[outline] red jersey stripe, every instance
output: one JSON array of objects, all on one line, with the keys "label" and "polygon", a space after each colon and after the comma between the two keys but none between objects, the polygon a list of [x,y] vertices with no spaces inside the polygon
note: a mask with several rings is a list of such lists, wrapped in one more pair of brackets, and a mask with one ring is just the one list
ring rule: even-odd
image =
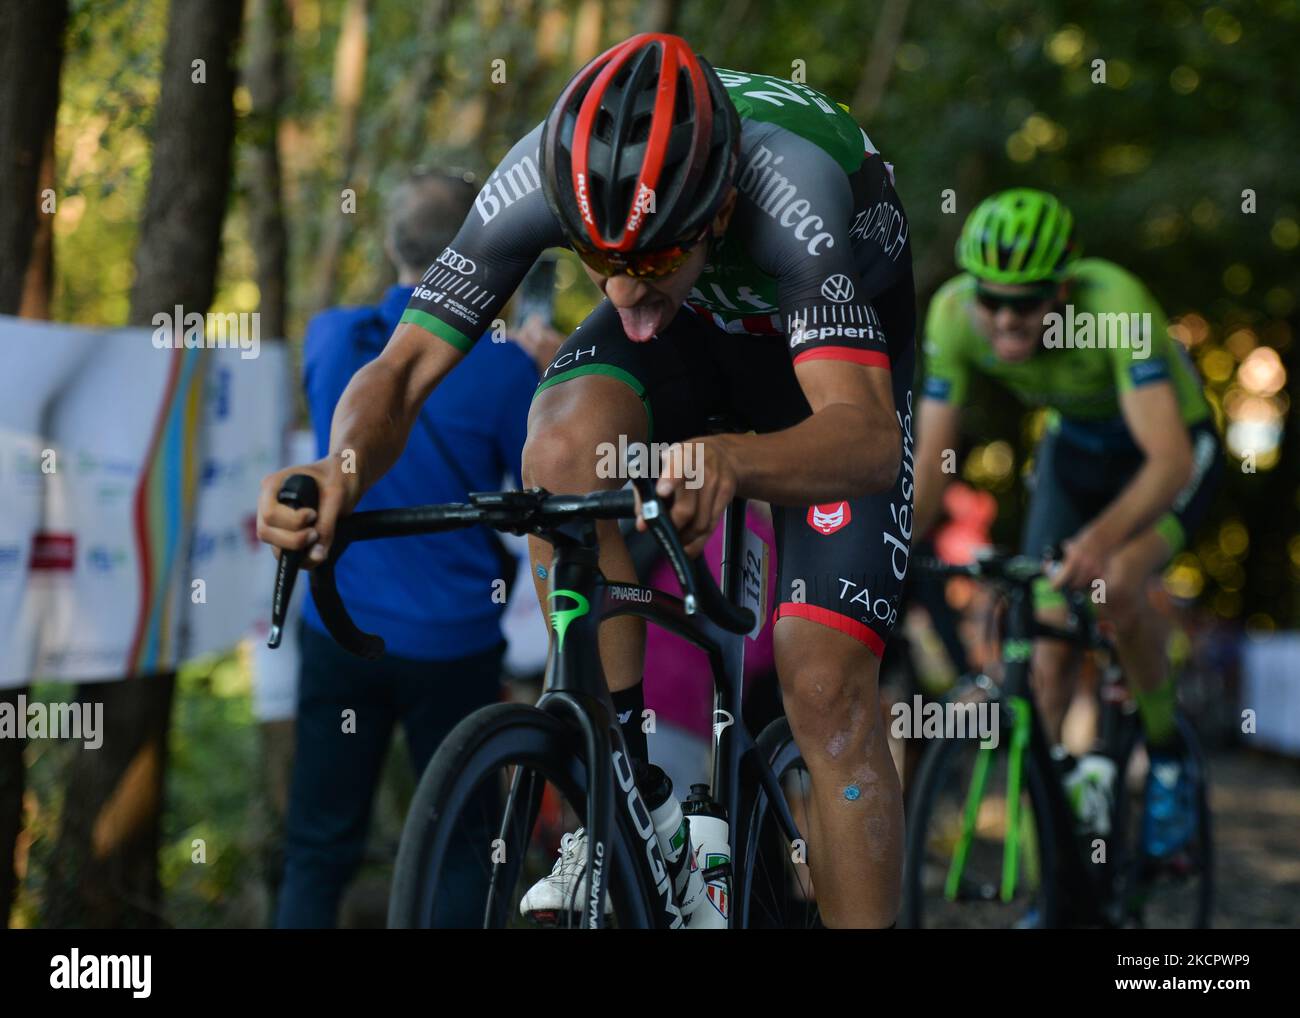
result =
[{"label": "red jersey stripe", "polygon": [[850,347],[836,346],[823,346],[799,353],[793,360],[796,365],[806,360],[817,360],[826,359],[847,361],[873,367],[883,368],[889,370],[891,366],[888,354],[880,351],[864,350]]}]

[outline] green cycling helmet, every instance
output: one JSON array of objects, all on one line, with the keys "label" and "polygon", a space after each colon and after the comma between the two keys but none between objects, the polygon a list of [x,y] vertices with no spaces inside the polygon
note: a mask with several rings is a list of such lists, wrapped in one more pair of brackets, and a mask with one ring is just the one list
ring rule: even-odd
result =
[{"label": "green cycling helmet", "polygon": [[1015,188],[993,194],[980,203],[967,219],[956,245],[956,261],[961,268],[980,279],[1002,284],[1021,284],[1059,278],[1080,254],[1074,236],[1074,220],[1069,210],[1050,194],[1031,188]]}]

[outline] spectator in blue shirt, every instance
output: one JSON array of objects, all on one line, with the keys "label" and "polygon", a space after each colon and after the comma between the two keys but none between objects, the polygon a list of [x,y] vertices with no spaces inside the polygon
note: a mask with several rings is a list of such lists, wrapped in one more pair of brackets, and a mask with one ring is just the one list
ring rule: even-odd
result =
[{"label": "spectator in blue shirt", "polygon": [[[377,786],[394,727],[401,722],[417,776],[454,725],[473,710],[497,700],[503,647],[501,582],[507,577],[492,534],[486,530],[358,543],[341,558],[336,573],[341,597],[358,625],[385,638],[388,653],[378,661],[366,661],[344,652],[328,634],[311,599],[304,602],[294,764],[285,831],[285,866],[276,919],[278,927],[333,927],[340,899],[361,861]],[[539,376],[534,356],[543,362],[554,354],[549,337],[529,353],[515,342],[494,342],[486,335],[429,398],[400,460],[364,495],[357,510],[465,500],[467,490],[497,490],[507,474],[517,485],[528,407]],[[330,425],[337,401],[354,373],[382,351],[424,270],[433,263],[468,214],[475,188],[455,177],[421,173],[397,188],[390,206],[385,246],[400,275],[377,306],[329,309],[310,321],[305,338],[304,386],[320,456],[327,455]],[[462,875],[471,896],[482,869],[470,858]],[[439,923],[458,926],[474,921],[453,908]]]}]

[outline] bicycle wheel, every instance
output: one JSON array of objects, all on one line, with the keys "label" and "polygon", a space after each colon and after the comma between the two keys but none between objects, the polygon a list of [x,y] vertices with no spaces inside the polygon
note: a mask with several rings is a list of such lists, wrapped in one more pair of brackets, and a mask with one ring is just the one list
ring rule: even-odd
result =
[{"label": "bicycle wheel", "polygon": [[[911,928],[986,928],[1053,927],[1061,921],[1061,902],[1057,878],[1057,848],[1052,837],[1045,779],[1029,752],[1024,753],[1018,820],[1011,822],[1008,793],[1008,746],[981,751],[979,741],[955,739],[934,743],[926,753],[908,811],[908,829],[900,926]],[[1014,833],[1015,850],[1008,860],[1007,844]]]},{"label": "bicycle wheel", "polygon": [[1130,742],[1115,797],[1116,843],[1123,854],[1117,872],[1116,898],[1121,908],[1119,925],[1150,928],[1207,928],[1211,925],[1214,891],[1212,820],[1209,808],[1207,762],[1190,723],[1180,712],[1177,725],[1185,744],[1195,792],[1197,819],[1191,840],[1181,850],[1162,860],[1144,855],[1142,848],[1143,790],[1149,764],[1140,733]]},{"label": "bicycle wheel", "polygon": [[[390,900],[389,927],[399,928],[483,927],[533,927],[541,925],[520,915],[520,901],[531,885],[550,871],[563,832],[580,826],[586,810],[586,776],[578,734],[544,711],[519,704],[498,704],[479,710],[460,723],[440,746],[419,782],[401,837]],[[607,925],[631,928],[650,926],[652,915],[634,848],[644,844],[615,821],[610,832],[605,868],[613,915],[606,915]],[[586,923],[585,905],[576,900],[555,911],[544,925],[576,927]]]},{"label": "bicycle wheel", "polygon": [[[739,801],[741,825],[737,830],[734,900],[736,904],[734,925],[739,928],[815,928],[821,924],[804,846],[789,844],[772,808],[771,801],[755,776],[746,776]],[[781,786],[797,827],[806,831],[810,788],[809,775],[784,717],[770,723],[756,740],[758,754],[767,761]]]}]

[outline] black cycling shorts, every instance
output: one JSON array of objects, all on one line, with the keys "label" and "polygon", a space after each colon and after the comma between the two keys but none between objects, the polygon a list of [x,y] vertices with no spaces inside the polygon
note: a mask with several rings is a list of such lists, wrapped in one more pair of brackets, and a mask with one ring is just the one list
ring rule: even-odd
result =
[{"label": "black cycling shorts", "polygon": [[[785,336],[726,333],[705,316],[684,308],[664,332],[644,344],[628,340],[616,312],[604,300],[565,343],[539,382],[538,392],[584,374],[603,374],[624,381],[641,399],[647,414],[649,443],[670,443],[708,435],[708,418],[722,414],[744,430],[765,433],[792,427],[812,412],[797,381]],[[894,396],[904,440],[903,466],[891,491],[819,505],[772,506],[778,570],[778,600],[773,617],[800,616],[850,634],[879,656],[897,619],[910,548],[914,478],[911,387],[913,359],[911,301],[883,301],[877,307],[883,332],[889,337]],[[853,344],[838,339],[837,347],[847,349]],[[880,308],[899,308],[893,317]]]},{"label": "black cycling shorts", "polygon": [[[1038,445],[1034,472],[1030,481],[1031,495],[1020,548],[1025,555],[1040,556],[1075,534],[1109,506],[1143,465],[1145,455],[1135,446],[1103,452],[1080,447],[1061,432],[1049,429]],[[1212,423],[1208,420],[1189,427],[1193,458],[1193,474],[1168,511],[1152,525],[1167,543],[1171,557],[1181,549],[1199,526],[1212,502],[1223,468],[1221,443]],[[1036,594],[1035,603],[1042,607],[1062,601],[1043,592]]]}]

